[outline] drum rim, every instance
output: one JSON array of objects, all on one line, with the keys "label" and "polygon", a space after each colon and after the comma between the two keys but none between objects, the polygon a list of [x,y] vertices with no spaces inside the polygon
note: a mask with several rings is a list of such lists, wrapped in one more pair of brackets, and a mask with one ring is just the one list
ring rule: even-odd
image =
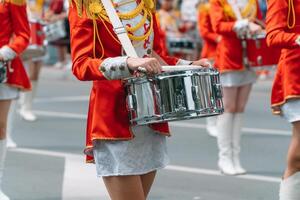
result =
[{"label": "drum rim", "polygon": [[[153,116],[148,117],[149,120],[148,121],[145,117],[141,118],[130,119],[131,126],[132,125],[137,126],[141,125],[154,124],[158,123],[167,122],[177,121],[194,119],[199,118],[214,116],[220,115],[224,113],[224,108],[205,108],[207,109],[199,110],[192,110],[188,113],[185,114],[185,117],[183,114],[182,116],[178,115],[176,116],[175,114],[168,117],[163,117],[163,115],[159,115]],[[195,114],[196,112],[196,115],[192,115],[190,114]]]},{"label": "drum rim", "polygon": [[[206,76],[209,75],[219,75],[219,71],[214,68],[206,68],[202,67],[204,68],[195,69],[183,70],[169,71],[163,72],[157,75],[153,76],[132,77],[125,79],[124,78],[125,84],[125,85],[129,85],[133,83],[138,83],[151,82],[157,80],[162,80],[167,78],[171,78],[179,75],[183,75],[178,77],[189,77],[197,74],[198,75]],[[198,73],[201,72],[201,74]]]}]

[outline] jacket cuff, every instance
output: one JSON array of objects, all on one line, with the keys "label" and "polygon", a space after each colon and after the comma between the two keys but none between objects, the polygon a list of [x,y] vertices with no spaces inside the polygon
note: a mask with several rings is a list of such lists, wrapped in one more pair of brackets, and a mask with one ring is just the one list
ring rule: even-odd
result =
[{"label": "jacket cuff", "polygon": [[127,78],[132,76],[132,75],[129,70],[127,64],[127,56],[124,56],[120,57],[106,58],[101,64],[99,68],[99,69],[104,76],[109,80],[115,80]]},{"label": "jacket cuff", "polygon": [[17,55],[17,53],[9,47],[7,46],[3,46],[0,50],[0,54],[3,58],[5,62],[6,61],[13,60]]},{"label": "jacket cuff", "polygon": [[300,47],[300,35],[299,35],[296,40],[296,42],[295,40],[296,44],[298,44]]},{"label": "jacket cuff", "polygon": [[181,59],[180,58],[176,64],[177,65],[190,65],[194,62],[192,61]]}]

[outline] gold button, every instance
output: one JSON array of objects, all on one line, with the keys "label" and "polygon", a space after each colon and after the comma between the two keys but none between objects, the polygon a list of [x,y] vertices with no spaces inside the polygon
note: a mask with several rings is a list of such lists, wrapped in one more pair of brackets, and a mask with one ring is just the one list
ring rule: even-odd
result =
[{"label": "gold button", "polygon": [[107,71],[105,70],[107,69],[103,66],[99,69],[103,72]]},{"label": "gold button", "polygon": [[125,66],[123,65],[122,65],[118,68],[122,71],[126,70],[125,69]]}]

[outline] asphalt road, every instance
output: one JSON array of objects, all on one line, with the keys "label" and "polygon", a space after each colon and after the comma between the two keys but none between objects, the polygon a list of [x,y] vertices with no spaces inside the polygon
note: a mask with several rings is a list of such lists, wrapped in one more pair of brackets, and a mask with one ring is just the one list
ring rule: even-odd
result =
[{"label": "asphalt road", "polygon": [[[17,142],[18,148],[8,150],[7,165],[4,178],[4,191],[14,200],[105,200],[109,199],[101,179],[97,178],[93,164],[85,164],[82,152],[85,142],[85,135],[86,117],[90,84],[75,80],[69,72],[63,72],[57,69],[45,68],[43,71],[36,100],[34,104],[34,109],[40,119],[33,123],[26,122],[17,115],[14,124],[13,139]],[[172,123],[172,136],[168,140],[171,163],[167,168],[159,172],[148,200],[277,200],[280,177],[285,166],[285,158],[290,138],[290,126],[282,119],[271,114],[269,107],[269,100],[271,81],[259,81],[254,87],[246,112],[242,143],[242,163],[249,173],[245,176],[231,177],[220,175],[217,166],[217,148],[215,138],[208,136],[204,128],[204,119],[184,121]]]}]

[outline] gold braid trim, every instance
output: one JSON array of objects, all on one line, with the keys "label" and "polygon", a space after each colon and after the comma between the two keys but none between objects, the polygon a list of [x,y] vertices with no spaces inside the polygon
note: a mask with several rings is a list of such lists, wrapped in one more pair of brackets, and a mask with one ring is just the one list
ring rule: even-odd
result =
[{"label": "gold braid trim", "polygon": [[[245,7],[241,12],[242,17],[245,18],[252,20],[254,20],[257,16],[257,4],[256,0],[249,0],[247,5]],[[229,18],[234,19],[236,19],[236,17],[232,7],[228,4],[227,0],[220,0],[220,2],[223,8],[224,13],[227,19]]]},{"label": "gold braid trim", "polygon": [[294,4],[293,0],[288,0],[288,10],[287,25],[289,29],[291,29],[295,27],[296,23],[296,16],[295,11]]},{"label": "gold braid trim", "polygon": [[6,2],[16,5],[21,6],[26,5],[26,0],[5,0]]},{"label": "gold braid trim", "polygon": [[201,12],[205,12],[208,13],[210,9],[210,3],[203,3],[198,6],[198,10]]},{"label": "gold braid trim", "polygon": [[[110,31],[104,22],[110,23],[109,19],[106,12],[101,0],[70,0],[70,6],[75,5],[77,10],[78,16],[81,17],[85,16],[93,21],[93,57],[95,58],[97,57],[96,52],[96,43],[99,42],[102,53],[99,58],[104,58],[104,49],[99,33],[97,23],[96,21],[98,20],[102,21],[104,26],[112,37],[115,42],[120,43],[118,39]],[[140,23],[139,23],[134,27],[125,27],[128,33],[128,37],[132,40],[136,41],[140,41],[144,40],[149,37],[153,29],[153,23],[152,12],[155,11],[155,0],[142,0],[140,4],[133,10],[125,13],[118,13],[120,19],[127,19],[127,20],[135,18],[138,14],[143,14],[143,16]],[[145,22],[147,18],[149,18],[150,24],[149,30],[143,35],[137,36],[128,32],[133,32],[139,29]],[[71,3],[74,2],[74,4]]]}]

